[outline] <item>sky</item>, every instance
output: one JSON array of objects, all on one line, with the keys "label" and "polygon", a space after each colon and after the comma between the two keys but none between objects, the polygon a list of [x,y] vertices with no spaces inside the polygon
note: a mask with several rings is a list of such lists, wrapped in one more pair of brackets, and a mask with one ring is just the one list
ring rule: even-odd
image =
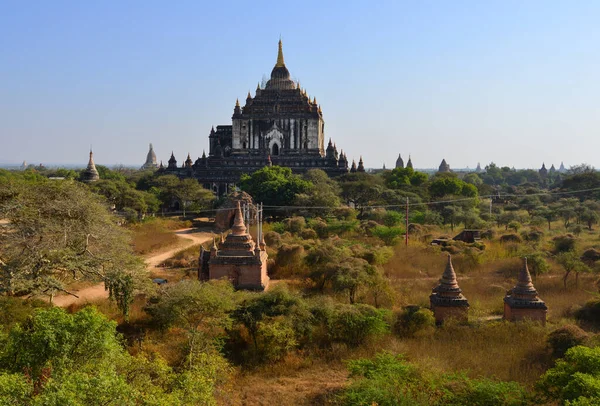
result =
[{"label": "sky", "polygon": [[444,157],[452,168],[473,168],[479,163],[523,168],[586,163],[600,168],[600,1],[459,1],[221,1],[62,1],[0,0],[0,164],[85,164],[92,145],[96,164],[141,166],[152,142],[159,160],[167,161],[172,150],[180,163],[190,153],[194,160],[207,148],[211,125],[230,124],[236,97],[243,101],[275,64],[278,39],[282,38],[286,65],[295,79],[321,104],[326,125],[325,132],[350,159],[363,157],[366,167],[392,167],[400,152],[405,160],[410,155],[416,168],[436,168]]}]

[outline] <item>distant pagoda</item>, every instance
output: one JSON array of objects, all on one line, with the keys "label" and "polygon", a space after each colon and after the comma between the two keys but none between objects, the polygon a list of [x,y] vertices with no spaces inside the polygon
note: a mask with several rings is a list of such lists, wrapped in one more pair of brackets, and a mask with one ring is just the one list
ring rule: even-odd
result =
[{"label": "distant pagoda", "polygon": [[452,318],[461,321],[467,321],[468,317],[469,304],[466,298],[462,295],[462,291],[458,285],[456,276],[451,259],[451,255],[448,253],[446,268],[437,286],[433,288],[430,297],[430,305],[435,317],[436,323],[441,324],[446,320]]},{"label": "distant pagoda", "polygon": [[528,319],[535,321],[539,321],[544,325],[546,321],[547,309],[545,302],[540,299],[537,291],[533,285],[530,273],[527,264],[527,258],[523,258],[523,264],[518,276],[517,284],[507,293],[504,299],[504,319],[510,321],[518,321]]},{"label": "distant pagoda", "polygon": [[100,178],[99,174],[95,166],[95,164],[93,158],[93,152],[90,148],[89,159],[89,161],[87,167],[83,172],[81,176],[81,180],[85,182],[94,182],[99,180]]},{"label": "distant pagoda", "polygon": [[142,165],[141,169],[144,170],[151,170],[158,169],[159,165],[157,163],[157,158],[155,152],[154,152],[152,143],[150,143],[149,146],[149,150],[146,159],[145,163]]}]

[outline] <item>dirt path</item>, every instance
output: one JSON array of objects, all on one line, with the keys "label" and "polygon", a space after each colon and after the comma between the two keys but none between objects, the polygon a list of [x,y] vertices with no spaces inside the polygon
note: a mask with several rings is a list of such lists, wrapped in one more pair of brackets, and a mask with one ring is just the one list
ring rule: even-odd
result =
[{"label": "dirt path", "polygon": [[[175,234],[181,238],[186,240],[185,243],[169,250],[146,257],[145,262],[148,273],[156,276],[163,277],[168,276],[168,272],[163,268],[158,266],[179,251],[188,248],[193,245],[201,244],[212,239],[214,235],[209,232],[200,232],[196,229],[189,228],[175,231]],[[72,292],[79,297],[68,295],[55,296],[53,302],[56,306],[67,307],[73,304],[82,304],[101,299],[108,299],[108,291],[105,290],[103,282],[95,285],[78,290]]]}]

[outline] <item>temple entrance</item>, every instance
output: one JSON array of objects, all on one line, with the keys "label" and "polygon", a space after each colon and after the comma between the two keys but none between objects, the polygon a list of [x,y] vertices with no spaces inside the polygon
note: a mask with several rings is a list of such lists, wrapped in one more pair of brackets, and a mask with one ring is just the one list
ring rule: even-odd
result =
[{"label": "temple entrance", "polygon": [[272,149],[272,155],[274,156],[279,155],[279,147],[277,143],[274,143]]},{"label": "temple entrance", "polygon": [[229,281],[231,282],[234,287],[236,287],[239,285],[240,273],[240,268],[236,266],[231,270],[230,271],[228,277]]}]

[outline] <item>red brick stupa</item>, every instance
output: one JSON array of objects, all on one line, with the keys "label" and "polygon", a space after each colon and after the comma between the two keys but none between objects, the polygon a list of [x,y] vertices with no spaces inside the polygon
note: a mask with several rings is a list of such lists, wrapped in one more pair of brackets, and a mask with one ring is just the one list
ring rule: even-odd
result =
[{"label": "red brick stupa", "polygon": [[267,272],[267,262],[268,256],[263,244],[256,244],[248,232],[243,219],[239,201],[238,201],[231,233],[220,243],[218,248],[215,243],[211,250],[209,264],[209,279],[219,279],[226,278],[230,280],[236,289],[260,290],[264,290],[268,287],[269,279]]},{"label": "red brick stupa", "polygon": [[517,283],[514,288],[508,291],[504,299],[504,319],[510,321],[518,321],[528,319],[535,321],[539,321],[544,325],[546,321],[547,309],[545,302],[540,299],[537,290],[533,287],[531,276],[527,264],[527,258],[523,258],[523,265],[519,273]]},{"label": "red brick stupa", "polygon": [[468,317],[469,304],[466,298],[462,295],[462,291],[458,285],[456,276],[451,259],[451,255],[448,255],[447,265],[440,281],[439,285],[433,288],[430,298],[430,305],[435,317],[436,323],[441,324],[449,318],[453,318],[459,321],[467,321]]}]

